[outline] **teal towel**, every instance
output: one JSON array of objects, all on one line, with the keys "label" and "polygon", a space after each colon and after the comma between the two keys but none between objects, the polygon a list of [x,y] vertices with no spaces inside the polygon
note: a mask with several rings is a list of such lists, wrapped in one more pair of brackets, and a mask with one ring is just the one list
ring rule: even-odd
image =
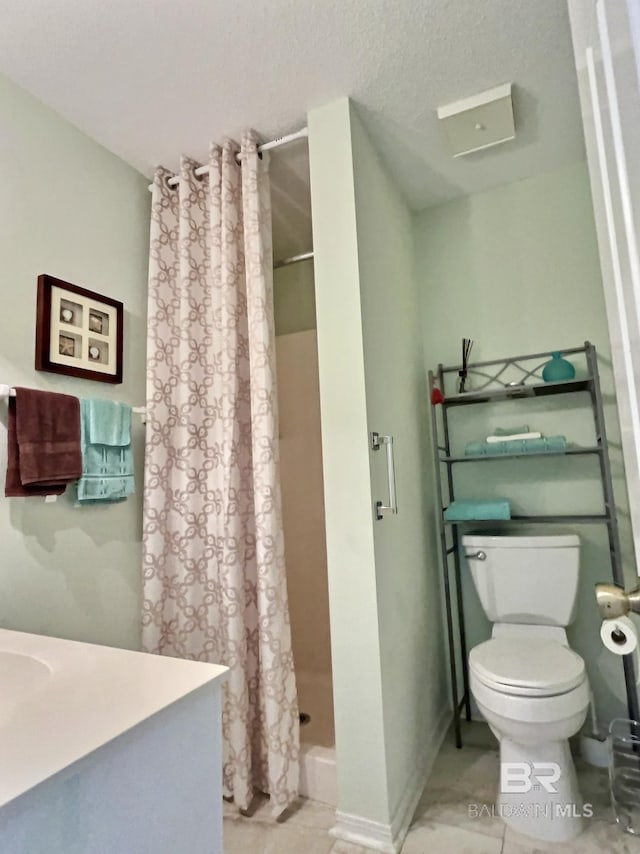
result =
[{"label": "teal towel", "polygon": [[476,442],[468,443],[465,447],[465,456],[498,456],[506,454],[536,454],[565,452],[568,444],[565,436],[554,436],[544,438],[507,441],[493,443],[483,442]]},{"label": "teal towel", "polygon": [[522,426],[503,428],[498,427],[494,429],[491,435],[502,436],[516,435],[518,434],[531,432],[528,425],[522,425]]},{"label": "teal towel", "polygon": [[448,521],[487,520],[502,520],[511,518],[509,499],[499,498],[476,500],[454,500],[444,511],[444,519]]},{"label": "teal towel", "polygon": [[88,434],[88,441],[93,444],[97,444],[113,446],[126,446],[131,444],[131,407],[126,404],[102,399],[87,399],[88,418],[87,422]]},{"label": "teal towel", "polygon": [[[122,501],[134,492],[135,486],[132,450],[130,440],[131,410],[129,406],[111,401],[91,399],[81,401],[81,437],[83,473],[77,485],[78,502],[104,503]],[[100,443],[91,441],[92,435],[110,439],[109,443]],[[114,440],[119,436],[121,440],[121,444],[115,444]],[[92,426],[96,428],[92,433]]]}]

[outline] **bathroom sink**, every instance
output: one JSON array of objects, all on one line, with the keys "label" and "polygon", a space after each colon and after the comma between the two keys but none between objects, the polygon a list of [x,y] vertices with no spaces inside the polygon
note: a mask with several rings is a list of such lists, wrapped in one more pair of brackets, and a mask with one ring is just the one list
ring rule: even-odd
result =
[{"label": "bathroom sink", "polygon": [[[108,851],[147,854],[190,851],[217,854],[222,851],[222,683],[227,675],[227,667],[50,637],[0,629],[0,854],[103,854]],[[157,785],[163,780],[172,780],[173,786]],[[176,808],[176,789],[182,795]]]},{"label": "bathroom sink", "polygon": [[0,705],[0,721],[6,717],[6,711],[10,711],[19,703],[35,692],[49,680],[52,674],[51,668],[40,660],[32,656],[0,649],[0,697],[8,701],[8,709],[3,708],[4,702]]}]

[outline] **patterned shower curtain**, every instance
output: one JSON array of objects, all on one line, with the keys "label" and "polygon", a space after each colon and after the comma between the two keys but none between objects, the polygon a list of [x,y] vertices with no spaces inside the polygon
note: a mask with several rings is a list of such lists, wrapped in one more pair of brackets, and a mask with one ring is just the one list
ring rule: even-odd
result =
[{"label": "patterned shower curtain", "polygon": [[296,798],[298,785],[299,723],[286,586],[280,491],[272,269],[270,195],[266,162],[260,159],[255,135],[248,131],[243,140],[239,166],[234,143],[211,146],[208,179],[195,177],[196,162],[182,158],[178,189],[166,184],[170,173],[159,168],[154,177],[149,274],[147,408],[143,542],[143,648],[149,652],[226,664],[231,669],[223,707],[224,791],[242,809],[248,809],[255,789],[269,793],[276,816]]}]

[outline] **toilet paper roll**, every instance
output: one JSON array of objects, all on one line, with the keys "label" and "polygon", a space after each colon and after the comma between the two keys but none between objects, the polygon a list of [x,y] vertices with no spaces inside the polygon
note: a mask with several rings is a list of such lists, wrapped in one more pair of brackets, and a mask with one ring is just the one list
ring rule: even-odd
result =
[{"label": "toilet paper roll", "polygon": [[606,620],[602,623],[600,631],[601,638],[605,647],[616,655],[623,655],[635,653],[638,647],[638,637],[637,630],[632,620],[627,617]]}]

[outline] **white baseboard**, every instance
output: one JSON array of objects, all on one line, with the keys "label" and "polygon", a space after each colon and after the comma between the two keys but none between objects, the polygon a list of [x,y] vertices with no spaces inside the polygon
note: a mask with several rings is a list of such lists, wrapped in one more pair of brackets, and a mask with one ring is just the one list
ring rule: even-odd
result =
[{"label": "white baseboard", "polygon": [[441,713],[430,736],[426,738],[423,752],[395,810],[390,824],[381,823],[352,814],[336,811],[336,825],[329,831],[332,837],[388,854],[396,854],[400,851],[428,777],[448,730],[452,714],[450,709],[445,708]]},{"label": "white baseboard", "polygon": [[336,811],[336,825],[328,832],[332,837],[365,847],[388,854],[398,854],[400,848],[394,844],[391,831],[391,826],[355,815]]},{"label": "white baseboard", "polygon": [[422,794],[436,758],[447,734],[452,718],[452,711],[446,706],[440,714],[431,735],[426,741],[422,755],[410,780],[395,810],[391,823],[392,838],[398,845],[398,851],[403,842],[411,823],[419,800]]}]

